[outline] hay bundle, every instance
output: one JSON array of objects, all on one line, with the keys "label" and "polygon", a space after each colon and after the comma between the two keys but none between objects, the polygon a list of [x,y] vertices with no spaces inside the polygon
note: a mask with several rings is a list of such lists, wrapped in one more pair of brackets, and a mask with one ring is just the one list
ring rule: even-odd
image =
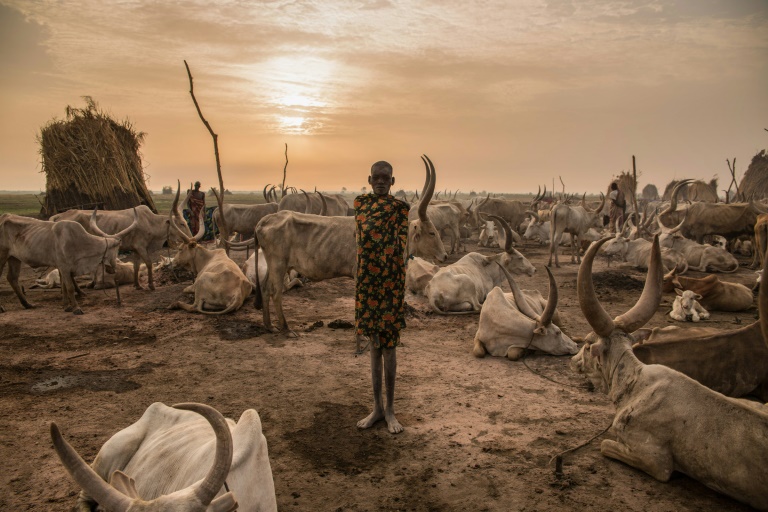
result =
[{"label": "hay bundle", "polygon": [[[697,180],[681,188],[678,194],[678,200],[684,200],[710,202],[718,202],[717,190],[718,180],[715,176],[708,184],[701,180]],[[663,197],[663,201],[669,201],[671,197],[671,193],[674,188],[681,180],[674,180],[667,184]]]},{"label": "hay bundle", "polygon": [[745,200],[759,200],[768,197],[768,155],[765,150],[761,150],[753,158],[739,185],[739,190]]},{"label": "hay bundle", "polygon": [[144,204],[156,213],[154,204],[145,184],[139,148],[145,133],[136,132],[128,121],[118,123],[99,110],[92,98],[86,97],[86,107],[82,109],[66,107],[66,120],[53,120],[43,127],[38,138],[42,163],[42,170],[46,175],[46,195],[40,215],[44,218],[69,209],[90,209],[96,207],[107,209],[123,209]]},{"label": "hay bundle", "polygon": [[622,171],[615,180],[617,183],[619,188],[623,193],[626,199],[629,208],[632,204],[632,197],[634,196],[636,188],[635,181],[631,173],[627,171]]}]

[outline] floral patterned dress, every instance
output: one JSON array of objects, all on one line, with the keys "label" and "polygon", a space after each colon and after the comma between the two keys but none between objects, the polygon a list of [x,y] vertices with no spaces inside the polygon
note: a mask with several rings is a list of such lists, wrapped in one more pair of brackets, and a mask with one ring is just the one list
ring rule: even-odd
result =
[{"label": "floral patterned dress", "polygon": [[357,334],[370,336],[378,334],[379,341],[373,340],[374,348],[395,348],[399,343],[399,331],[405,327],[404,310],[405,266],[405,254],[407,241],[409,204],[390,195],[380,196],[372,193],[356,197],[354,203],[356,226],[357,258],[356,307],[355,313]]}]

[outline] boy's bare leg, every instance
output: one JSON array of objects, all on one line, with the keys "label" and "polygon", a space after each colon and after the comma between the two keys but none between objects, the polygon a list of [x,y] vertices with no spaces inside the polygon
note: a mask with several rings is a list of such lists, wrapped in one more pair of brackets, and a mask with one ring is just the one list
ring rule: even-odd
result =
[{"label": "boy's bare leg", "polygon": [[393,434],[398,434],[404,430],[402,426],[395,417],[394,408],[394,398],[396,371],[397,366],[396,355],[396,347],[389,349],[382,349],[384,366],[384,372],[387,404],[386,402],[385,417],[389,432]]},{"label": "boy's bare leg", "polygon": [[357,427],[363,429],[370,428],[378,421],[385,418],[384,409],[382,405],[381,386],[382,388],[382,350],[386,351],[385,349],[377,348],[373,345],[379,340],[376,339],[377,335],[372,335],[370,352],[371,356],[371,372],[374,401],[374,409],[372,413],[357,423]]}]

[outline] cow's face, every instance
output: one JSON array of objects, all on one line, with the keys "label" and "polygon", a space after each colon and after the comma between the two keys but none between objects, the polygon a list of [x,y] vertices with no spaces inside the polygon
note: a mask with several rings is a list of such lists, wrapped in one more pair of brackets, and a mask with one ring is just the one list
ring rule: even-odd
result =
[{"label": "cow's face", "polygon": [[545,228],[543,223],[534,221],[531,221],[528,225],[522,237],[528,240],[536,238],[543,240],[549,239],[549,234]]},{"label": "cow's face", "polygon": [[605,340],[601,339],[596,333],[592,332],[585,339],[584,344],[575,356],[571,358],[570,366],[573,371],[583,374],[594,386],[598,390],[607,394],[609,390],[609,385],[603,374],[601,358],[604,356],[606,348]]},{"label": "cow's face", "polygon": [[179,250],[175,258],[173,258],[172,267],[191,268],[198,248],[197,242],[192,241],[190,242],[185,242],[179,245]]},{"label": "cow's face", "polygon": [[698,316],[696,309],[697,301],[701,299],[702,296],[690,290],[683,291],[676,287],[675,291],[677,294],[676,302],[678,302],[679,306],[686,321],[694,321],[694,319],[698,320]]},{"label": "cow's face", "polygon": [[617,237],[607,242],[601,247],[601,251],[604,255],[609,256],[613,256],[625,254],[628,244],[628,240],[622,237]]},{"label": "cow's face", "polygon": [[503,253],[500,264],[501,263],[510,273],[519,275],[524,274],[531,276],[535,275],[536,270],[529,260],[518,251],[512,248],[509,253]]},{"label": "cow's face", "polygon": [[542,338],[536,341],[536,349],[555,355],[576,354],[578,349],[575,343],[571,338],[564,334],[560,328],[552,322],[547,326],[538,325],[534,332]]},{"label": "cow's face", "polygon": [[422,221],[418,220],[411,221],[409,231],[409,244],[410,246],[409,253],[435,263],[444,262],[447,258],[447,254],[443,245],[440,235],[431,221]]},{"label": "cow's face", "polygon": [[117,257],[120,244],[120,239],[105,239],[107,246],[106,250],[102,258],[102,262],[105,272],[109,274],[114,274],[117,267]]}]

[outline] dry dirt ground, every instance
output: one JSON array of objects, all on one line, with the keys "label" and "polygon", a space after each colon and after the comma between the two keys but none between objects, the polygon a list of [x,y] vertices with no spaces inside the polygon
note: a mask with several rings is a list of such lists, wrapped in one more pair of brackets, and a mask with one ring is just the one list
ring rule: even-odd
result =
[{"label": "dry dirt ground", "polygon": [[[309,284],[285,294],[285,308],[298,338],[264,333],[260,315],[249,302],[234,314],[218,318],[164,309],[182,295],[183,284],[169,284],[152,291],[122,287],[123,307],[116,307],[114,291],[90,291],[83,302],[84,316],[63,312],[58,291],[28,290],[36,273],[26,268],[22,280],[36,309],[23,310],[4,279],[0,285],[0,301],[8,310],[0,316],[0,486],[0,510],[70,511],[79,490],[60,465],[48,435],[52,420],[88,462],[110,436],[138,419],[150,403],[205,402],[235,420],[247,407],[258,410],[266,437],[280,510],[372,511],[377,510],[617,510],[652,511],[749,510],[744,506],[678,474],[668,484],[599,454],[600,438],[564,457],[563,475],[557,478],[551,458],[592,438],[611,423],[614,409],[604,395],[588,390],[584,379],[568,370],[569,358],[534,354],[519,363],[500,358],[475,359],[470,353],[478,315],[444,317],[431,314],[424,300],[408,296],[413,309],[398,352],[396,412],[406,431],[393,437],[383,423],[363,432],[354,426],[372,407],[368,353],[356,358],[351,331],[326,327],[334,319],[353,321],[354,281],[344,278]],[[606,309],[614,315],[626,311],[638,298],[645,274],[597,261],[596,286]],[[565,255],[563,267],[555,270],[565,331],[572,336],[584,336],[589,329],[578,307],[575,289],[577,266]],[[522,250],[539,269],[534,277],[520,277],[521,288],[538,288],[546,296],[546,249],[531,245]],[[730,329],[755,321],[756,309],[737,314],[715,313],[705,324]],[[650,326],[669,325],[670,297],[666,297]],[[751,285],[755,274],[744,267],[725,278]],[[317,320],[325,326],[305,332]]]}]

